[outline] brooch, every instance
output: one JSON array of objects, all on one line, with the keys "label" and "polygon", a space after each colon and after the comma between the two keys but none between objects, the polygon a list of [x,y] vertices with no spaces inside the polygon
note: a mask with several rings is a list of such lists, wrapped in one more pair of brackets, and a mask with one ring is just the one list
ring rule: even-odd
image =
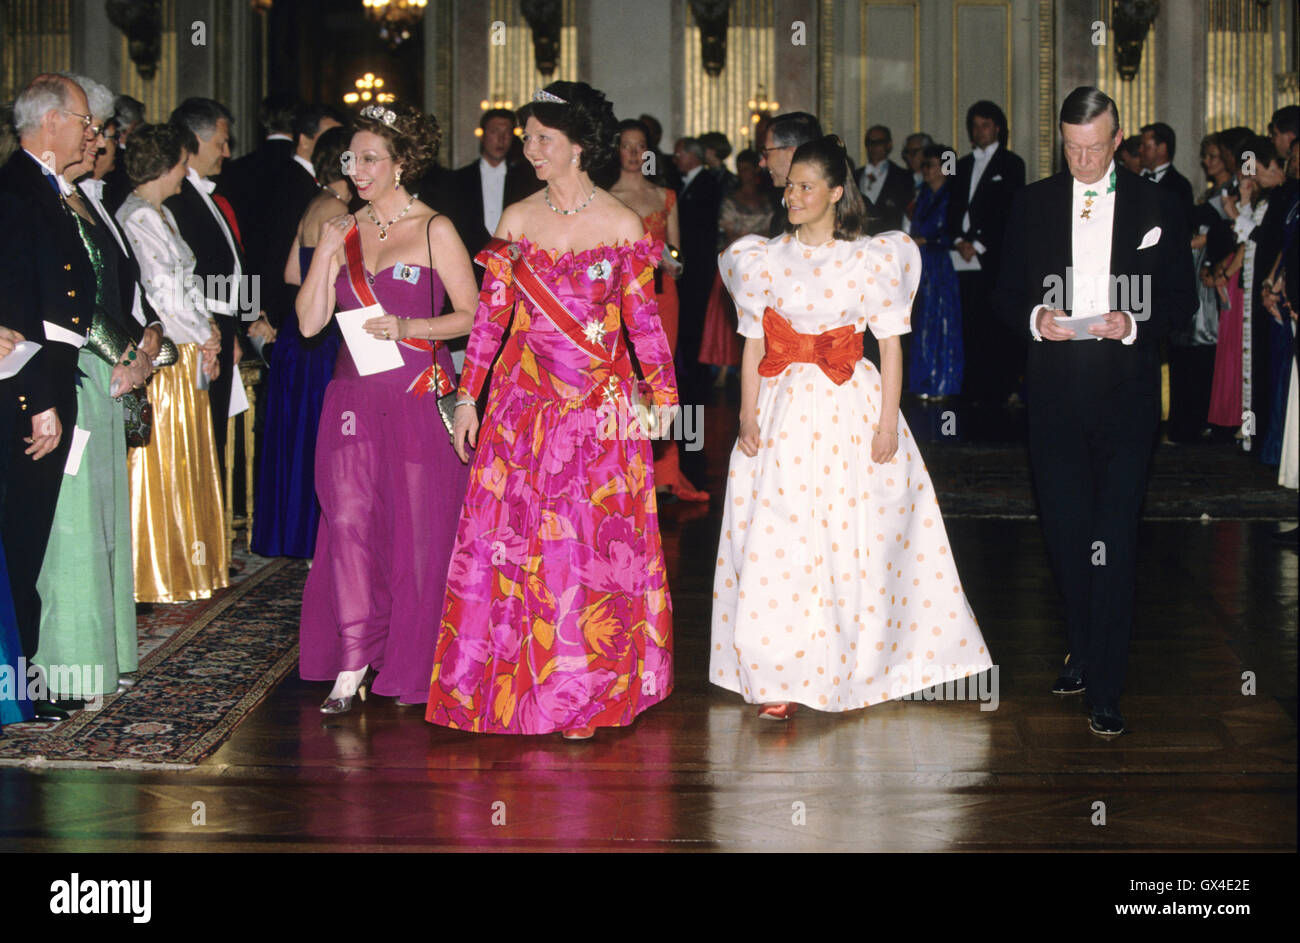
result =
[{"label": "brooch", "polygon": [[594,344],[600,345],[603,332],[603,323],[594,319],[587,322],[584,333],[588,341]]},{"label": "brooch", "polygon": [[588,267],[587,272],[588,278],[594,281],[608,279],[612,271],[612,267],[609,261],[603,259],[594,263]]}]

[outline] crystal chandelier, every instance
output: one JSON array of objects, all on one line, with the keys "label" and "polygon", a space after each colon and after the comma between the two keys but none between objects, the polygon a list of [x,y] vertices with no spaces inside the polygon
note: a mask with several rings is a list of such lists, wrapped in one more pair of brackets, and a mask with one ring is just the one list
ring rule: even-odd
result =
[{"label": "crystal chandelier", "polygon": [[366,16],[379,26],[379,36],[394,48],[411,37],[411,29],[423,16],[428,0],[362,0]]}]

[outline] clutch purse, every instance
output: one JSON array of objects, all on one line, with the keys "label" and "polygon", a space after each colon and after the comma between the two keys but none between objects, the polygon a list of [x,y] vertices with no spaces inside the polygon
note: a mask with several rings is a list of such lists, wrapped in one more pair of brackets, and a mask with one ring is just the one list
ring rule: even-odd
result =
[{"label": "clutch purse", "polygon": [[130,448],[146,447],[150,442],[153,422],[152,407],[144,387],[127,391],[117,400],[123,405],[126,444]]},{"label": "clutch purse", "polygon": [[457,396],[456,391],[437,398],[437,406],[442,422],[450,436],[454,439],[453,430]]},{"label": "clutch purse", "polygon": [[161,342],[160,349],[158,357],[153,360],[153,367],[158,368],[173,365],[179,358],[179,354],[174,342],[164,336]]}]

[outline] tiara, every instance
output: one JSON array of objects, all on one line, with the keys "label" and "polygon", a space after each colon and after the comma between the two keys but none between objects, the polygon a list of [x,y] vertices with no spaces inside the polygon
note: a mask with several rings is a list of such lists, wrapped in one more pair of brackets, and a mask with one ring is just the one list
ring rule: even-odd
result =
[{"label": "tiara", "polygon": [[397,116],[393,111],[377,105],[370,105],[361,109],[359,113],[361,117],[374,119],[379,121],[390,128],[394,128]]},{"label": "tiara", "polygon": [[562,104],[568,104],[568,102],[561,98],[543,89],[536,90],[532,97],[532,101],[538,101]]}]

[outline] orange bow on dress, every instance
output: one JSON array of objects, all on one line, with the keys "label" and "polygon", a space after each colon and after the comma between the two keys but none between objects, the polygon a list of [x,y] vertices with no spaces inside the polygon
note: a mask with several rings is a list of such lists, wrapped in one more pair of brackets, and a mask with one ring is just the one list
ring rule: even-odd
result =
[{"label": "orange bow on dress", "polygon": [[862,343],[852,325],[847,325],[816,335],[797,333],[789,322],[771,307],[767,307],[764,312],[765,354],[758,367],[760,375],[767,377],[779,375],[793,362],[815,363],[837,386],[851,378],[857,361],[863,357]]}]

